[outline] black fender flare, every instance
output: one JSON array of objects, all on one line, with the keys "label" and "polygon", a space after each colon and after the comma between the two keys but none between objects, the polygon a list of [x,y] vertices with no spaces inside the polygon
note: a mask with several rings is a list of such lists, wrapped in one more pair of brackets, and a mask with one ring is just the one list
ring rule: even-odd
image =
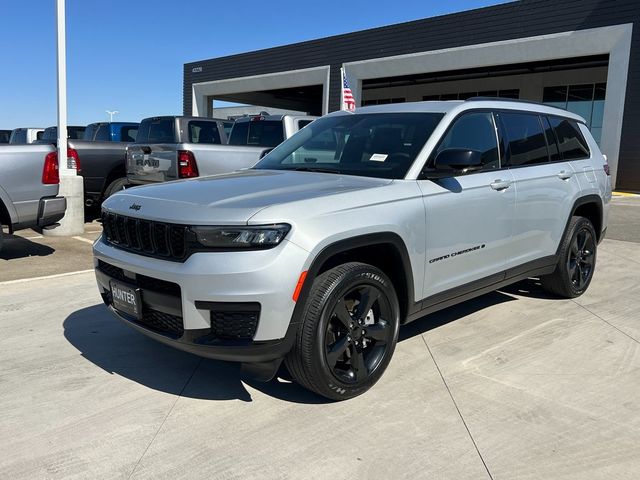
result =
[{"label": "black fender flare", "polygon": [[335,242],[325,247],[316,255],[308,269],[306,277],[291,319],[291,324],[296,325],[301,322],[305,304],[311,288],[313,281],[317,276],[321,268],[329,258],[341,253],[358,248],[383,244],[392,244],[400,256],[405,276],[405,286],[407,295],[406,308],[407,316],[416,309],[414,297],[414,290],[413,271],[408,251],[405,243],[399,235],[393,232],[377,232],[352,237]]}]

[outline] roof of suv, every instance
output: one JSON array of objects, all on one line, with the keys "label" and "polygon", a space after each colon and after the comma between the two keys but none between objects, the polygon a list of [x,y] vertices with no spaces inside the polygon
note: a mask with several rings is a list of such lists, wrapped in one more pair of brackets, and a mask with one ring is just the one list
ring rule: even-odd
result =
[{"label": "roof of suv", "polygon": [[[414,102],[391,104],[377,105],[358,108],[355,113],[447,113],[457,114],[463,111],[473,109],[501,109],[527,111],[552,115],[560,116],[573,119],[580,122],[585,123],[585,120],[580,116],[565,110],[538,103],[519,100],[498,99],[488,98],[473,98],[468,100],[434,101]],[[350,112],[341,111],[332,113],[329,115],[353,114]]]}]

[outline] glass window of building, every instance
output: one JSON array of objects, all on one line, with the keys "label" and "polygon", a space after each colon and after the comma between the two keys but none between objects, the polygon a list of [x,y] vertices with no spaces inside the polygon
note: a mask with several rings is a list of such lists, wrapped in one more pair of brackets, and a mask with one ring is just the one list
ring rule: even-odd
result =
[{"label": "glass window of building", "polygon": [[599,83],[597,84],[585,84],[577,85],[545,87],[543,95],[543,103],[552,106],[565,109],[581,116],[586,120],[587,125],[590,129],[595,140],[599,145],[601,139],[604,108],[604,102],[606,90],[606,83]]}]

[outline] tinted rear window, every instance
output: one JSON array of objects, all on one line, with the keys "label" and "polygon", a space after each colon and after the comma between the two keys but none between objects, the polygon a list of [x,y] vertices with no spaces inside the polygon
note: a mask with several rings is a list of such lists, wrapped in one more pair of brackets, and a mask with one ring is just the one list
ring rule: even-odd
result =
[{"label": "tinted rear window", "polygon": [[546,139],[538,116],[524,113],[501,113],[500,115],[505,132],[508,156],[507,164],[510,166],[531,165],[546,163],[549,161]]},{"label": "tinted rear window", "polygon": [[8,131],[0,131],[0,143],[7,143],[9,142],[10,134],[12,132]]},{"label": "tinted rear window", "polygon": [[175,132],[175,120],[172,118],[159,118],[144,120],[141,122],[136,139],[136,143],[176,143]]},{"label": "tinted rear window", "polygon": [[590,157],[590,151],[576,121],[557,117],[549,117],[549,120],[555,132],[561,154],[564,160],[584,159]]},{"label": "tinted rear window", "polygon": [[68,138],[71,139],[82,139],[85,131],[85,127],[68,127],[67,131],[68,133]]},{"label": "tinted rear window", "polygon": [[95,134],[98,127],[97,125],[93,124],[87,126],[83,135],[83,140],[93,140],[93,138]]},{"label": "tinted rear window", "polygon": [[94,140],[97,141],[110,141],[111,139],[111,135],[110,126],[107,124],[103,124],[98,127]]},{"label": "tinted rear window", "polygon": [[125,142],[135,142],[137,135],[139,126],[123,126],[120,131],[121,135],[120,141]]},{"label": "tinted rear window", "polygon": [[282,121],[256,120],[252,120],[247,122],[238,122],[234,125],[229,143],[233,145],[245,145],[269,147],[274,147],[280,144],[284,139],[283,125]]},{"label": "tinted rear window", "polygon": [[236,122],[233,126],[230,137],[228,143],[232,145],[246,145],[247,141],[249,122]]},{"label": "tinted rear window", "polygon": [[12,132],[10,139],[10,143],[15,144],[22,144],[26,143],[27,135],[26,130],[16,130]]},{"label": "tinted rear window", "polygon": [[221,144],[221,141],[218,129],[217,123],[209,121],[188,121],[188,127],[189,143],[214,144]]},{"label": "tinted rear window", "polygon": [[41,137],[42,140],[53,141],[57,141],[57,128],[55,127],[50,127],[45,129]]}]

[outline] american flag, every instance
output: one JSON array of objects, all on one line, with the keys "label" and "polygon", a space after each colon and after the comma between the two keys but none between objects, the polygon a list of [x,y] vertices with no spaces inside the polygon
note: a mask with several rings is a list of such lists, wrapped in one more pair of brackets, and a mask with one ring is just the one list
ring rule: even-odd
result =
[{"label": "american flag", "polygon": [[345,70],[341,68],[342,77],[343,81],[342,100],[342,105],[341,110],[354,111],[356,107],[355,98],[354,100],[353,94],[348,82]]}]

